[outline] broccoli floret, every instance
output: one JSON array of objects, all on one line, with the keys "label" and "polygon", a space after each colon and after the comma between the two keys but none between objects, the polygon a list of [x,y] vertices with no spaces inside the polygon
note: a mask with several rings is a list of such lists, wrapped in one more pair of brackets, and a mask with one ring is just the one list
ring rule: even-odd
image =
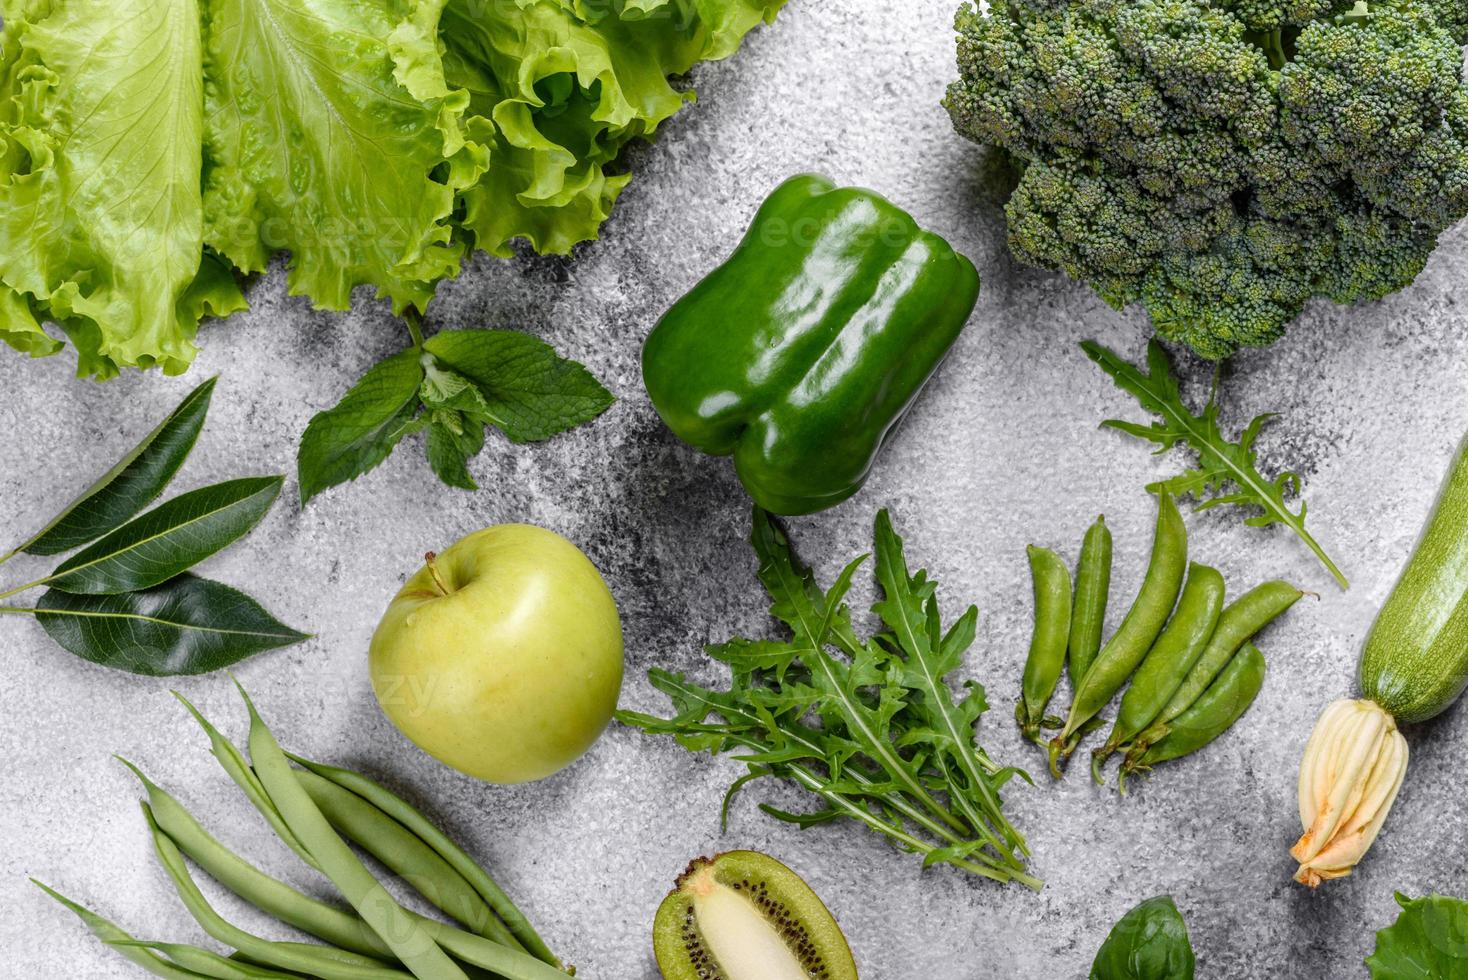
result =
[{"label": "broccoli floret", "polygon": [[1453,0],[991,0],[984,11],[968,3],[958,13],[960,77],[945,100],[958,132],[1010,155],[1020,176],[1006,206],[1011,251],[1021,260],[1084,280],[1113,306],[1143,305],[1158,332],[1212,358],[1274,342],[1313,296],[1346,303],[1380,298],[1413,282],[1444,230],[1468,213],[1468,99],[1460,45],[1468,40],[1468,2]]}]

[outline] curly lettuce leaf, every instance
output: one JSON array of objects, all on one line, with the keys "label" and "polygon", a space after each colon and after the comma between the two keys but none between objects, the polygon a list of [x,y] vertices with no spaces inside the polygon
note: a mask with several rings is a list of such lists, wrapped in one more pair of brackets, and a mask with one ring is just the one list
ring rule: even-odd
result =
[{"label": "curly lettuce leaf", "polygon": [[290,251],[289,290],[309,297],[318,308],[346,309],[354,286],[369,283],[400,312],[410,304],[421,309],[432,297],[436,280],[457,274],[464,246],[452,240],[450,219],[456,192],[472,183],[488,163],[485,147],[467,136],[463,123],[469,95],[445,84],[436,35],[440,0],[205,0],[206,144],[205,191],[206,241],[246,272],[262,271],[275,251]]},{"label": "curly lettuce leaf", "polygon": [[628,141],[650,137],[695,94],[672,86],[670,77],[684,74],[700,61],[728,57],[753,27],[772,20],[787,0],[510,0],[494,4],[475,0],[448,0],[443,14],[444,68],[450,84],[468,91],[475,132],[491,133],[491,167],[464,193],[462,227],[473,246],[500,257],[511,255],[510,241],[524,238],[539,253],[566,254],[579,242],[594,239],[631,175],[614,167]]},{"label": "curly lettuce leaf", "polygon": [[79,374],[106,379],[125,367],[161,366],[168,373],[181,373],[195,356],[194,338],[203,315],[223,315],[245,305],[233,275],[203,250],[203,212],[200,190],[203,83],[197,0],[125,0],[101,5],[72,0],[4,0],[4,36],[0,43],[0,340],[34,357],[56,352],[60,345],[40,328],[45,319],[57,322],[78,352]]}]

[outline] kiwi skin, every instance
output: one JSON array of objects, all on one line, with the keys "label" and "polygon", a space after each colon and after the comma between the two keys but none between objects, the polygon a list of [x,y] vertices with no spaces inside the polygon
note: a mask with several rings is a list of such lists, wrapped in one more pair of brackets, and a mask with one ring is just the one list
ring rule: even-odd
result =
[{"label": "kiwi skin", "polygon": [[857,980],[858,974],[848,943],[832,915],[812,889],[795,872],[770,856],[754,851],[730,851],[709,858],[697,857],[677,879],[676,885],[658,909],[654,925],[654,952],[664,980],[743,980],[726,976],[703,945],[697,926],[689,886],[695,877],[711,871],[716,881],[748,897],[785,942],[812,980]]}]

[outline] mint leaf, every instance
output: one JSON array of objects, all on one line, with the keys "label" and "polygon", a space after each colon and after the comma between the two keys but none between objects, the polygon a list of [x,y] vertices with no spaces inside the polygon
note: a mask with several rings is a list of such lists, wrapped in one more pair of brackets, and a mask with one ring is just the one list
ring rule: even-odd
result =
[{"label": "mint leaf", "polygon": [[1188,935],[1186,924],[1170,896],[1161,896],[1145,901],[1131,910],[1114,926],[1098,953],[1090,973],[1090,980],[1193,980],[1195,973],[1195,956]]},{"label": "mint leaf", "polygon": [[436,410],[431,413],[426,443],[426,453],[429,464],[441,481],[450,486],[468,490],[479,488],[468,472],[467,461],[482,450],[485,437],[483,422],[454,411]]},{"label": "mint leaf", "polygon": [[1250,526],[1284,525],[1306,544],[1344,590],[1349,581],[1305,527],[1306,507],[1302,500],[1298,512],[1291,510],[1283,497],[1287,489],[1298,495],[1301,481],[1294,472],[1284,472],[1269,480],[1258,471],[1253,444],[1264,424],[1274,416],[1267,414],[1253,418],[1235,443],[1227,440],[1218,424],[1218,404],[1212,396],[1200,414],[1195,414],[1185,403],[1165,348],[1155,339],[1149,342],[1146,373],[1097,341],[1082,341],[1082,350],[1124,391],[1133,396],[1143,408],[1160,418],[1150,425],[1109,419],[1101,425],[1159,445],[1158,453],[1183,444],[1197,452],[1197,465],[1171,478],[1147,486],[1148,491],[1169,493],[1177,497],[1193,494],[1201,510],[1227,504],[1260,508],[1261,512],[1244,520]]},{"label": "mint leaf", "polygon": [[403,436],[413,430],[425,373],[418,348],[397,353],[373,366],[334,407],[313,416],[303,435],[298,452],[298,476],[302,505],[327,488],[352,480],[382,463]]},{"label": "mint leaf", "polygon": [[1378,932],[1375,950],[1365,961],[1373,980],[1435,980],[1468,975],[1468,901],[1435,895],[1413,900],[1399,893],[1395,896],[1403,910],[1393,925]]},{"label": "mint leaf", "polygon": [[547,343],[525,333],[499,330],[464,330],[438,333],[423,345],[450,371],[473,383],[484,401],[482,420],[496,426],[513,442],[540,441],[597,417],[613,403],[613,396],[579,363],[560,357]]}]

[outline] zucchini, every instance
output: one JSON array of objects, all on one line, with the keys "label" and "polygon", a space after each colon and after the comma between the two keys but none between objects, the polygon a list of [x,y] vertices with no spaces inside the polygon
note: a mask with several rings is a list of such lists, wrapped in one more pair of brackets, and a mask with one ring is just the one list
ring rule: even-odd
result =
[{"label": "zucchini", "polygon": [[1421,722],[1442,712],[1460,696],[1468,684],[1468,439],[1459,448],[1432,516],[1398,582],[1380,612],[1367,639],[1359,665],[1359,682],[1362,693],[1402,722]]}]

